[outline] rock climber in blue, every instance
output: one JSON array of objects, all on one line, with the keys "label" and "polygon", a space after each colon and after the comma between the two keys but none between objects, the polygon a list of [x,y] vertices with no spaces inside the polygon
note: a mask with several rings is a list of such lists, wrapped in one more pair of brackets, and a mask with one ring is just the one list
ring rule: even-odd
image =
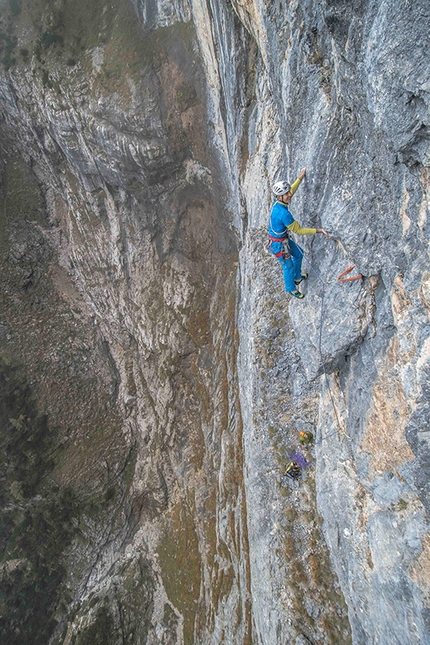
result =
[{"label": "rock climber in blue", "polygon": [[302,228],[299,223],[295,221],[288,208],[292,198],[299,186],[306,173],[306,167],[300,171],[299,176],[292,185],[285,181],[279,181],[273,185],[272,190],[276,196],[276,200],[273,205],[269,221],[268,232],[271,243],[269,249],[279,260],[283,268],[286,291],[292,294],[296,298],[303,299],[304,295],[297,288],[301,281],[307,279],[308,274],[301,271],[303,251],[289,236],[290,231],[296,234],[305,235],[320,233],[327,235],[325,229],[311,228]]}]

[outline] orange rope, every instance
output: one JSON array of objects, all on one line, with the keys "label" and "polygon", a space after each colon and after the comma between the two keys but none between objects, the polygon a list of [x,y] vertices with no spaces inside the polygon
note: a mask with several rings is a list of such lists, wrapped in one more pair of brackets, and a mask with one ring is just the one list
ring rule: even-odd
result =
[{"label": "orange rope", "polygon": [[352,266],[348,268],[342,273],[338,276],[338,281],[340,282],[344,282],[357,280],[363,278],[362,274],[356,275],[358,276],[349,277],[345,278],[344,276],[348,274],[354,267],[355,269],[355,265],[352,265]]}]

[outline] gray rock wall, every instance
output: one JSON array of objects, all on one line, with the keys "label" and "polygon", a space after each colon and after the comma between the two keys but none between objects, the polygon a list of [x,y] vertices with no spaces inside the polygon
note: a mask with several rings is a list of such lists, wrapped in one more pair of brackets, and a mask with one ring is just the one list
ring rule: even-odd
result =
[{"label": "gray rock wall", "polygon": [[[408,644],[429,642],[428,399],[430,272],[428,268],[429,152],[429,17],[426,2],[284,2],[191,0],[187,2],[39,2],[10,3],[2,12],[3,59],[0,86],[3,194],[1,263],[5,297],[2,307],[1,350],[28,374],[40,404],[56,431],[54,480],[78,497],[74,527],[58,551],[65,571],[45,606],[52,643],[84,645],[98,638],[107,643],[305,643]],[[304,302],[288,300],[278,264],[263,252],[272,181],[284,177],[293,180],[304,165],[308,175],[293,200],[292,212],[303,225],[324,227],[331,236],[302,239],[308,273]],[[31,558],[11,546],[4,553],[2,581],[31,569]],[[300,449],[309,464],[298,484],[283,477],[291,456]],[[20,500],[13,480],[8,493],[16,517],[35,500]],[[52,327],[52,353],[40,350],[34,334]],[[361,280],[339,284],[336,277],[354,263]],[[314,447],[298,447],[299,431],[314,433]],[[76,340],[70,353],[67,332],[75,316]],[[86,487],[97,474],[96,497]],[[57,325],[46,324],[51,310]],[[19,320],[22,305],[29,316]]]},{"label": "gray rock wall", "polygon": [[[5,238],[1,259],[7,294],[1,309],[7,326],[2,347],[31,379],[35,395],[57,429],[58,441],[50,443],[57,486],[68,486],[78,499],[78,511],[67,541],[56,545],[61,575],[46,603],[38,593],[32,603],[42,603],[46,626],[32,626],[37,642],[73,643],[192,642],[246,641],[251,631],[245,494],[243,490],[241,429],[237,380],[237,333],[235,323],[237,244],[229,224],[222,168],[206,125],[206,84],[195,33],[186,8],[154,4],[141,19],[131,3],[39,3],[3,9],[3,39],[10,38],[14,59],[3,63],[1,89],[3,148],[2,175],[6,190],[2,221]],[[78,309],[83,312],[75,333],[80,338],[88,327],[86,350],[76,343],[93,384],[93,415],[86,408],[88,382],[80,376],[80,356],[67,352],[72,384],[52,368],[55,359],[24,334],[14,304],[14,283],[23,280],[19,302],[42,299],[41,273],[52,296],[51,308],[67,319]],[[11,180],[7,172],[9,157],[24,168],[16,194],[24,192],[26,180],[39,192],[43,223],[35,225],[33,209],[12,206]],[[29,580],[20,580],[26,590],[34,573],[27,551],[10,544],[3,557],[7,573],[19,561],[29,569]],[[10,642],[27,637],[11,600],[2,636]],[[53,356],[64,356],[68,337],[52,334]],[[36,305],[31,312],[43,328],[50,311],[42,301],[43,316]],[[103,395],[112,380],[116,383],[108,413]],[[99,498],[86,488],[97,475]],[[6,575],[2,581],[5,592],[10,581]],[[48,257],[42,264],[43,243]],[[22,240],[14,241],[21,226]]]},{"label": "gray rock wall", "polygon": [[[261,456],[279,449],[269,435],[276,408],[284,403],[286,414],[277,416],[276,426],[288,449],[291,445],[291,424],[296,431],[309,427],[316,431],[315,460],[318,510],[334,567],[347,604],[353,643],[428,643],[428,586],[424,583],[428,533],[427,507],[426,386],[428,371],[428,251],[428,14],[423,3],[341,3],[272,5],[236,3],[237,12],[257,40],[261,59],[249,136],[251,154],[241,183],[250,224],[242,251],[242,392],[245,414],[245,455],[251,455],[247,494],[260,500],[252,507],[266,509],[249,518],[254,607],[261,642],[275,642],[282,623],[282,592],[285,576],[281,566],[270,569],[264,563],[281,518],[272,484],[259,482],[261,469],[274,473]],[[304,287],[306,301],[288,303],[279,277],[274,278],[253,235],[258,233],[262,243],[269,204],[268,183],[282,176],[293,180],[302,166],[308,168],[308,176],[294,200],[292,211],[303,225],[322,226],[330,232],[330,241],[320,237],[304,241],[310,279]],[[271,384],[262,383],[261,364],[255,349],[260,342],[272,357]],[[339,285],[336,277],[354,263],[363,280]],[[309,387],[320,398],[318,422],[309,415]],[[290,381],[296,410],[292,419],[289,400],[284,391],[284,378]],[[278,608],[271,613],[261,610],[268,595]],[[276,328],[262,341],[263,324]],[[267,405],[255,395],[269,390]],[[297,521],[306,524],[304,503]],[[273,318],[271,306],[278,310],[278,318]],[[303,368],[306,380],[297,376]],[[338,635],[333,642],[344,642]]]}]

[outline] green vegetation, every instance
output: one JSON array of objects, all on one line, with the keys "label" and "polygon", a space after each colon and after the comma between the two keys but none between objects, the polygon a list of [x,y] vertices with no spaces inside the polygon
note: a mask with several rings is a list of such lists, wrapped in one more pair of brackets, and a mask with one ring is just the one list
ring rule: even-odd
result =
[{"label": "green vegetation", "polygon": [[0,28],[0,51],[3,55],[2,62],[8,70],[16,61],[13,55],[17,42],[17,37],[11,36]]},{"label": "green vegetation", "polygon": [[42,36],[40,40],[40,45],[46,49],[50,47],[55,44],[64,45],[64,40],[62,36],[56,33],[48,31],[45,31]]},{"label": "green vegetation", "polygon": [[54,86],[49,76],[48,72],[44,69],[42,71],[42,82],[44,86],[50,89],[52,89]]},{"label": "green vegetation", "polygon": [[405,510],[408,506],[408,502],[402,498],[400,498],[397,503],[395,503],[391,504],[391,508],[393,511],[400,512]]},{"label": "green vegetation", "polygon": [[107,606],[103,605],[97,610],[95,621],[86,629],[80,634],[79,634],[73,645],[107,645],[118,642],[118,628],[115,628],[115,624]]},{"label": "green vegetation", "polygon": [[16,62],[14,55],[14,51],[17,44],[17,38],[12,34],[13,28],[13,18],[16,18],[21,11],[22,0],[9,0],[9,5],[0,8],[0,55],[2,55],[1,61],[7,70]]},{"label": "green vegetation", "polygon": [[[63,47],[64,45],[64,37],[52,31],[45,31],[39,40],[36,46],[35,51],[36,58],[40,63],[42,60],[42,51],[45,51],[56,45]],[[46,70],[41,70],[46,73]]]},{"label": "green vegetation", "polygon": [[16,17],[21,12],[22,6],[22,0],[9,0],[10,11],[11,11],[12,16]]},{"label": "green vegetation", "polygon": [[319,70],[319,78],[320,86],[326,94],[328,98],[330,98],[331,86],[331,66],[326,62],[326,58],[318,42],[318,33],[315,27],[312,31],[312,53],[307,58],[308,62],[312,65],[316,66]]},{"label": "green vegetation", "polygon": [[164,585],[168,596],[184,617],[184,645],[192,645],[193,641],[195,616],[200,589],[201,577],[201,562],[198,547],[198,541],[193,522],[193,513],[188,513],[184,504],[180,503],[173,509],[170,523],[167,529],[165,537],[159,548],[159,558]]},{"label": "green vegetation", "polygon": [[60,488],[49,477],[53,464],[50,456],[56,434],[49,428],[46,417],[39,414],[30,389],[17,368],[0,359],[0,471],[3,475],[0,479],[0,540],[2,573],[0,577],[0,641],[12,645],[26,643],[45,645],[56,624],[52,616],[59,597],[61,583],[65,574],[61,559],[62,552],[70,543],[74,533],[73,520],[77,514],[77,504],[73,493],[68,487]]}]

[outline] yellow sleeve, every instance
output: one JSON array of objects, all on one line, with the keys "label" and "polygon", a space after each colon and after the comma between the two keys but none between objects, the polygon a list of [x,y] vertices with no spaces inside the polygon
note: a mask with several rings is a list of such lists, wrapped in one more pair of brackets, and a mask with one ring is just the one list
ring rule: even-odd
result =
[{"label": "yellow sleeve", "polygon": [[314,228],[302,228],[298,222],[294,220],[287,228],[295,234],[304,235],[316,234],[316,229]]},{"label": "yellow sleeve", "polygon": [[291,186],[290,191],[292,196],[293,195],[294,195],[298,188],[302,180],[299,178],[297,178]]}]

